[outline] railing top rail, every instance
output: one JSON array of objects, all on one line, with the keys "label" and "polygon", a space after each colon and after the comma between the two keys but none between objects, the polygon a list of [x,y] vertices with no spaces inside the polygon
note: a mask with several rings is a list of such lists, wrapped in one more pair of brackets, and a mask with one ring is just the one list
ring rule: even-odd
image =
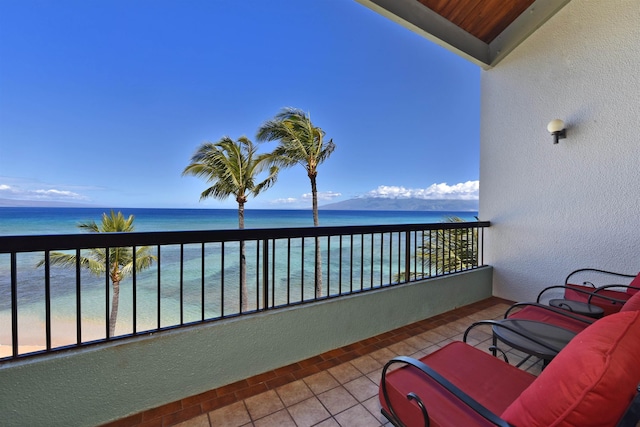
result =
[{"label": "railing top rail", "polygon": [[176,231],[156,232],[99,233],[32,235],[0,236],[0,253],[11,253],[52,250],[83,249],[102,247],[138,246],[184,244],[232,241],[330,236],[429,230],[479,228],[490,227],[490,221],[467,222],[408,224],[376,225],[316,227],[266,228],[247,229]]}]

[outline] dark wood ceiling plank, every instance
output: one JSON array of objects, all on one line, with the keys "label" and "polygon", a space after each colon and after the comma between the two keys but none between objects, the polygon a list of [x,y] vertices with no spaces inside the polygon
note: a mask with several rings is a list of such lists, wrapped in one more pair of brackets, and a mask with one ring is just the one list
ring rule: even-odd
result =
[{"label": "dark wood ceiling plank", "polygon": [[484,42],[489,43],[493,40],[535,1],[533,0],[415,0]]}]

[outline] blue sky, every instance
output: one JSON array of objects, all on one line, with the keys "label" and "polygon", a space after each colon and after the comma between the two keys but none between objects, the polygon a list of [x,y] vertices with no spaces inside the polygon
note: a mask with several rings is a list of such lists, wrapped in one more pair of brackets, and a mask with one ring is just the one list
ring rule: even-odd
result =
[{"label": "blue sky", "polygon": [[[11,1],[0,1],[0,199],[43,200],[83,203],[104,207],[135,207],[236,208],[234,199],[198,201],[206,181],[180,175],[201,142],[245,135],[254,141],[257,128],[284,107],[296,107],[308,112],[314,124],[338,145],[331,157],[319,167],[318,186],[321,204],[365,196],[441,198],[478,198],[480,68],[351,0],[101,0]],[[311,208],[310,185],[303,168],[282,171],[275,186],[248,202],[246,208]],[[260,149],[271,150],[275,143],[264,143]]]}]

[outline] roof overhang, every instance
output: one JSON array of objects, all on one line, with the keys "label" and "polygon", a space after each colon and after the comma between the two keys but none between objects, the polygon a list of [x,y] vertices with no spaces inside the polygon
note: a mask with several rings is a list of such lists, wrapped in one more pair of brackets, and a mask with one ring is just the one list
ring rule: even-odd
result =
[{"label": "roof overhang", "polygon": [[[503,23],[506,27],[490,42],[486,42],[473,35],[423,4],[420,0],[355,0],[388,18],[486,69],[493,67],[569,2],[571,0],[536,0],[515,18]],[[449,0],[456,8],[469,7],[470,4],[483,2],[488,0],[477,0],[463,1]],[[496,8],[504,8],[514,2],[500,1],[494,3]],[[478,15],[479,20],[484,19]]]}]

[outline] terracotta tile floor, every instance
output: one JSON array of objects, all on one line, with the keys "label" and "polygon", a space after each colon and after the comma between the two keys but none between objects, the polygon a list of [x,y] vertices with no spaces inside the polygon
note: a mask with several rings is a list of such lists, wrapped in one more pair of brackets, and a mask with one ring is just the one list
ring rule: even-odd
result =
[{"label": "terracotta tile floor", "polygon": [[[396,355],[406,355],[419,358],[436,350],[453,340],[462,340],[463,333],[474,321],[501,318],[511,302],[495,298],[491,298],[398,329],[267,373],[129,417],[110,424],[109,427],[137,426],[142,427],[158,426],[197,427],[261,427],[265,426],[292,427],[314,426],[325,427],[392,426],[381,414],[377,394],[383,365]],[[482,325],[471,332],[466,342],[484,349],[490,345],[490,328]],[[529,361],[521,367],[537,375],[541,368],[541,362]],[[508,352],[510,363],[516,363],[525,356],[512,349]]]}]

